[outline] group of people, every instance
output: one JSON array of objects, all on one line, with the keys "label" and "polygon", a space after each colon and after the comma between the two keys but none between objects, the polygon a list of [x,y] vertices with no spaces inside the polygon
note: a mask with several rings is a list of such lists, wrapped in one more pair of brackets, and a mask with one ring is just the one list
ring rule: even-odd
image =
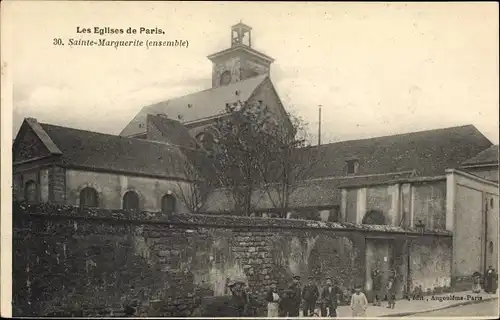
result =
[{"label": "group of people", "polygon": [[[313,277],[308,277],[308,283],[301,289],[299,276],[294,276],[293,281],[286,289],[281,292],[278,291],[277,282],[273,282],[266,296],[266,300],[268,303],[268,317],[299,317],[301,305],[304,317],[316,316],[327,317],[337,317],[337,309],[338,305],[343,298],[343,294],[332,278],[326,278],[325,283],[321,291],[315,283]],[[364,316],[368,303],[365,295],[361,292],[361,288],[357,288],[355,293],[351,298],[351,307],[353,311],[353,316]],[[320,306],[320,314],[316,313],[316,307],[318,303]]]},{"label": "group of people", "polygon": [[381,306],[381,302],[382,298],[387,297],[388,303],[387,308],[395,308],[396,295],[394,283],[396,279],[396,273],[394,269],[389,269],[389,274],[385,283],[384,282],[382,271],[376,266],[371,275],[372,279],[373,291],[375,295],[373,305],[376,306]]},{"label": "group of people", "polygon": [[481,290],[481,281],[483,284],[483,288],[486,293],[496,293],[497,289],[497,284],[498,276],[494,268],[490,265],[486,271],[483,279],[480,272],[475,272],[473,275],[474,279],[473,280],[473,286],[472,291],[475,293],[479,293]]}]

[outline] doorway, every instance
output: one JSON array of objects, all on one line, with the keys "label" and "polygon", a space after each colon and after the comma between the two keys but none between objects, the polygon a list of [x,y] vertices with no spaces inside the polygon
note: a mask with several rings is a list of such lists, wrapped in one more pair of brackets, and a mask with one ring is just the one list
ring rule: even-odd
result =
[{"label": "doorway", "polygon": [[381,277],[382,285],[385,286],[389,278],[390,270],[395,265],[394,252],[395,240],[389,239],[367,238],[366,241],[366,248],[365,252],[366,260],[365,266],[366,264],[365,282],[364,286],[369,300],[372,301],[374,297],[373,287],[373,283],[371,275],[374,269],[378,266],[381,273]]}]

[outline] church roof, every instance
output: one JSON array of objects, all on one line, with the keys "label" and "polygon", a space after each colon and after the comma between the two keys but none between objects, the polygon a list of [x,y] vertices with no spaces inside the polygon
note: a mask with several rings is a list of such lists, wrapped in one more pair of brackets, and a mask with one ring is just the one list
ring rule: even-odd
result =
[{"label": "church roof", "polygon": [[58,126],[43,123],[39,125],[61,152],[61,160],[64,165],[115,172],[119,172],[170,178],[185,179],[185,175],[180,166],[186,159],[178,148],[162,143],[139,139],[130,138]]},{"label": "church roof", "polygon": [[146,120],[148,114],[166,114],[169,118],[178,119],[182,123],[186,123],[225,114],[226,110],[225,108],[227,103],[233,103],[238,100],[245,101],[249,99],[253,93],[267,77],[267,75],[261,75],[238,82],[230,84],[226,86],[217,87],[175,98],[144,107],[123,130],[120,134],[122,136],[130,136],[146,132]]},{"label": "church roof", "polygon": [[357,175],[364,175],[402,172],[415,170],[415,176],[431,176],[444,175],[446,169],[458,168],[467,159],[490,147],[493,144],[472,125],[454,127],[393,135],[388,136],[340,142],[311,147],[303,149],[304,153],[317,157],[322,160],[316,162],[309,172],[309,178],[346,176],[346,160],[357,160],[359,164]]},{"label": "church roof", "polygon": [[484,165],[497,164],[498,166],[499,160],[499,146],[497,145],[492,145],[491,147],[481,152],[475,156],[467,160],[462,164],[463,166],[478,165]]}]

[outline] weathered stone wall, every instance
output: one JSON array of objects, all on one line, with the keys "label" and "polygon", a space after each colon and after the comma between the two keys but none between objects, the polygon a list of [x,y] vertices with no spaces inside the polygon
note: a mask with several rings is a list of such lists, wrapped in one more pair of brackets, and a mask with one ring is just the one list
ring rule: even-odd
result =
[{"label": "weathered stone wall", "polygon": [[253,295],[261,300],[272,279],[278,280],[281,286],[285,286],[295,274],[303,276],[314,275],[321,281],[328,275],[338,279],[340,285],[351,289],[356,277],[362,277],[363,230],[355,232],[343,225],[313,221],[215,216],[176,215],[167,220],[159,214],[141,213],[132,220],[125,220],[127,213],[107,210],[82,211],[77,208],[44,204],[33,206],[15,204],[13,212],[15,225],[13,250],[14,256],[14,315],[46,315],[55,312],[68,313],[70,306],[79,309],[86,315],[98,315],[120,310],[124,301],[137,300],[144,304],[141,312],[151,315],[151,302],[157,307],[156,315],[175,316],[189,315],[195,307],[197,288],[208,288],[216,295],[224,295],[226,288],[226,278],[246,280]]},{"label": "weathered stone wall", "polygon": [[305,277],[313,274],[320,283],[328,276],[335,278],[340,286],[347,291],[357,284],[362,284],[365,276],[365,239],[368,234],[380,236],[418,234],[413,231],[387,226],[373,226],[317,221],[180,214],[166,217],[160,213],[141,212],[137,213],[99,209],[93,210],[81,210],[75,207],[44,204],[30,205],[15,203],[13,208],[14,226],[13,234],[14,274],[13,302],[15,316],[59,314],[68,315],[73,308],[85,316],[102,315],[118,312],[127,301],[139,301],[140,315],[167,316],[190,316],[199,304],[199,293],[203,290],[216,296],[225,295],[227,278],[245,280],[257,306],[261,304],[271,280],[278,280],[280,288],[286,286],[294,275]]},{"label": "weathered stone wall", "polygon": [[442,240],[436,238],[431,241],[426,241],[422,239],[414,240],[411,244],[410,262],[411,278],[412,279],[411,292],[417,287],[421,287],[424,292],[440,292],[451,285],[452,251],[452,242],[450,239]]}]

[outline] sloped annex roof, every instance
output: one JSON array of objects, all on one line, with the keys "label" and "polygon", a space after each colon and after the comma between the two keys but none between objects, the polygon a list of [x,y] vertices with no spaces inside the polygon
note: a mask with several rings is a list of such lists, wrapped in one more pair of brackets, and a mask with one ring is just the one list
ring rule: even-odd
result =
[{"label": "sloped annex roof", "polygon": [[[157,130],[161,132],[162,140],[166,141],[171,144],[177,146],[196,149],[198,145],[197,141],[191,136],[186,128],[178,121],[163,116],[148,114],[147,117],[147,126],[152,125],[157,128]],[[148,139],[155,140],[150,138],[148,133]]]},{"label": "sloped annex roof", "polygon": [[[162,143],[139,139],[127,138],[114,135],[100,133],[64,127],[36,122],[32,118],[29,123],[31,127],[40,126],[47,138],[60,150],[61,164],[84,168],[126,173],[182,179],[186,178],[181,166],[185,158],[178,148]],[[46,140],[41,140],[47,147]]]},{"label": "sloped annex roof", "polygon": [[178,119],[181,123],[185,123],[197,120],[225,114],[226,112],[225,108],[227,103],[233,103],[238,100],[245,101],[249,99],[254,91],[259,87],[268,76],[265,75],[258,76],[224,86],[212,88],[154,104],[143,108],[120,133],[121,136],[129,136],[139,134],[146,131],[146,122],[148,114],[163,114],[172,119]]},{"label": "sloped annex roof", "polygon": [[308,153],[320,158],[309,171],[309,178],[340,176],[346,176],[346,160],[357,160],[359,164],[357,175],[362,175],[403,172],[415,170],[415,176],[429,176],[444,175],[446,169],[457,168],[467,159],[490,147],[492,143],[472,125],[454,127],[401,134],[365,139],[346,141],[305,148],[301,151],[307,155],[301,155],[306,160]]},{"label": "sloped annex roof", "polygon": [[487,165],[494,164],[498,165],[499,161],[499,146],[497,145],[492,145],[491,147],[483,151],[478,154],[467,160],[462,164],[463,166],[476,165]]},{"label": "sloped annex roof", "polygon": [[[213,159],[207,156],[205,151],[189,133],[187,129],[178,121],[163,116],[147,115],[148,127],[148,131],[150,125],[154,125],[156,129],[160,131],[162,135],[161,139],[167,143],[179,148],[182,153],[186,156],[190,163],[201,175],[207,179],[216,179],[216,174],[213,163]],[[187,174],[191,174],[191,170],[185,170]],[[149,135],[147,139],[152,139]]]}]

